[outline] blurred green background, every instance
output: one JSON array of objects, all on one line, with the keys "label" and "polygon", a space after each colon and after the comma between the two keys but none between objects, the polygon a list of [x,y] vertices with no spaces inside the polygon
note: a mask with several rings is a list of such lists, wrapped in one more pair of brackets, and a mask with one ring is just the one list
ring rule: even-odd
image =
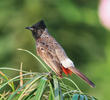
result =
[{"label": "blurred green background", "polygon": [[[110,94],[109,96],[110,90],[110,55],[110,31],[104,29],[100,23],[98,15],[98,5],[99,1],[97,0],[90,0],[92,1],[84,0],[49,0],[0,0],[0,67],[8,67],[19,68],[21,62],[23,62],[23,70],[27,70],[28,71],[30,70],[38,72],[43,72],[45,71],[38,61],[36,61],[33,57],[26,53],[25,52],[17,51],[17,48],[21,48],[29,50],[35,54],[36,54],[35,47],[35,42],[30,31],[23,29],[27,26],[30,26],[35,23],[42,19],[44,19],[49,31],[64,48],[68,55],[74,62],[77,68],[90,78],[96,84],[96,88],[92,89],[86,84],[84,82],[74,75],[70,76],[79,86],[81,90],[87,93],[96,97],[100,100],[109,100],[110,98]],[[8,72],[9,76],[15,76],[17,73]]]}]

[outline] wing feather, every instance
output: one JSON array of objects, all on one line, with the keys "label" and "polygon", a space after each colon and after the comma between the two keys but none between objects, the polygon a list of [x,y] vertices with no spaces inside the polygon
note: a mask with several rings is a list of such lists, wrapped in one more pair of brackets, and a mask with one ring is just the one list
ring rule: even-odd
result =
[{"label": "wing feather", "polygon": [[61,46],[57,47],[59,48],[56,48],[55,52],[56,50],[56,54],[61,63],[65,68],[74,67],[74,65],[73,61],[69,59],[65,52]]},{"label": "wing feather", "polygon": [[57,75],[61,76],[62,72],[61,65],[56,55],[51,52],[44,47],[40,47],[42,46],[38,47],[37,48],[37,53],[44,61]]}]

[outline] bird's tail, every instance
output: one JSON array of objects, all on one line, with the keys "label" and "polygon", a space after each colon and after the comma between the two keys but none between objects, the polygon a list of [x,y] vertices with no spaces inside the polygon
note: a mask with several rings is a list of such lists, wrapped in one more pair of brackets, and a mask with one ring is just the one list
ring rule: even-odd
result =
[{"label": "bird's tail", "polygon": [[73,73],[77,75],[87,83],[92,87],[94,88],[95,86],[95,84],[91,81],[82,73],[77,69],[74,67],[69,67],[68,69],[73,72]]}]

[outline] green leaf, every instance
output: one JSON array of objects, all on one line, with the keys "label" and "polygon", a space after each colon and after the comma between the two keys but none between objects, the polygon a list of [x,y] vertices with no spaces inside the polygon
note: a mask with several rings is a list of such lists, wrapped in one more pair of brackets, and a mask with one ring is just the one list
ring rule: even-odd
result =
[{"label": "green leaf", "polygon": [[40,77],[41,79],[42,75],[38,76],[40,75],[36,75],[36,76],[27,82],[21,87],[15,91],[12,95],[9,96],[8,100],[12,100],[12,99],[17,93],[18,92],[22,89],[27,85],[31,83],[33,80],[34,82],[37,81]]},{"label": "green leaf", "polygon": [[85,94],[84,96],[84,100],[88,100],[88,98]]},{"label": "green leaf", "polygon": [[60,100],[63,100],[63,96],[60,86],[59,87],[60,92],[59,90],[60,93]]},{"label": "green leaf", "polygon": [[[13,91],[14,93],[15,89],[13,81],[9,82],[8,84],[11,88]],[[9,79],[8,78],[6,75],[5,73],[4,75],[4,73],[0,71],[0,76],[1,74],[3,78],[8,82]]]},{"label": "green leaf", "polygon": [[40,62],[43,67],[47,70],[48,73],[49,71],[43,62],[35,55],[31,52],[27,50],[19,48],[18,50],[24,51],[30,54],[31,55]]},{"label": "green leaf", "polygon": [[84,95],[80,95],[80,96],[79,100],[84,100]]},{"label": "green leaf", "polygon": [[34,82],[38,80],[40,78],[37,79],[36,77],[36,79],[32,81],[32,82],[28,84],[28,87],[27,85],[23,91],[22,91],[20,96],[19,96],[18,100],[21,100],[24,95],[23,94],[32,86]]},{"label": "green leaf", "polygon": [[54,100],[54,98],[51,91],[50,90],[49,96],[49,100]]},{"label": "green leaf", "polygon": [[35,100],[41,100],[41,97],[43,93],[47,80],[46,76],[45,78],[44,76],[40,81],[38,89],[36,92]]},{"label": "green leaf", "polygon": [[72,100],[78,100],[79,96],[79,94],[74,94],[72,98]]},{"label": "green leaf", "polygon": [[55,96],[55,100],[60,100],[59,97],[60,97],[59,90],[59,84],[57,79],[54,75],[53,81],[54,79],[54,90]]},{"label": "green leaf", "polygon": [[51,82],[49,81],[50,92],[49,96],[49,100],[54,100],[54,94]]},{"label": "green leaf", "polygon": [[26,100],[30,100],[34,94],[37,90],[38,89],[35,89],[30,93],[29,94],[26,98],[23,99]]},{"label": "green leaf", "polygon": [[19,71],[26,73],[28,72],[29,73],[28,71],[25,71],[13,68],[5,67],[0,67],[0,70],[7,70],[16,71],[21,72]]},{"label": "green leaf", "polygon": [[97,100],[92,96],[91,96],[91,100]]},{"label": "green leaf", "polygon": [[79,93],[83,93],[74,81],[66,77],[63,78],[66,79],[73,83],[76,88],[81,92]]},{"label": "green leaf", "polygon": [[[2,86],[0,86],[0,90],[9,83],[20,77],[21,77],[21,76],[21,75],[19,75],[15,77],[6,82],[7,83],[2,84]],[[26,74],[22,74],[23,77],[24,76],[25,76],[33,74],[34,73],[28,73]]]}]

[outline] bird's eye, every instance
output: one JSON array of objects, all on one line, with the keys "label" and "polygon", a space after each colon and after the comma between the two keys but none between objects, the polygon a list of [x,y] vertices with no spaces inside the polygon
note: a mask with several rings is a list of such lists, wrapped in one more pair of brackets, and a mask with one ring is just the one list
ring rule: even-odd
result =
[{"label": "bird's eye", "polygon": [[32,26],[33,29],[35,29],[35,26]]}]

